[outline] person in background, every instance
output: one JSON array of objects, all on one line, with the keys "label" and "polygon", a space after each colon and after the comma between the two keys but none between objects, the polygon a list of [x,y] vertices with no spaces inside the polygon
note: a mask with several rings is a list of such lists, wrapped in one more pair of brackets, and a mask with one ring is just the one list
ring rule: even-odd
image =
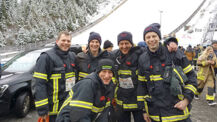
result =
[{"label": "person in background", "polygon": [[101,47],[100,49],[101,41],[101,37],[99,33],[94,32],[90,32],[89,38],[88,39],[88,43],[87,50],[85,53],[84,51],[77,54],[77,56],[79,64],[79,79],[86,77],[89,74],[95,71],[97,67],[98,63],[99,60],[101,59],[110,57],[109,53],[106,51],[102,51]]},{"label": "person in background", "polygon": [[36,64],[33,75],[32,87],[32,91],[34,98],[35,102],[35,106],[39,116],[44,120],[49,117],[49,121],[51,122],[55,122],[56,116],[59,111],[60,108],[68,94],[70,90],[75,83],[77,79],[77,69],[76,55],[72,52],[68,51],[71,45],[71,37],[72,37],[70,33],[66,31],[63,31],[59,33],[55,46],[51,49],[41,54],[36,63]]},{"label": "person in background", "polygon": [[108,122],[109,120],[109,110],[105,112],[108,107],[110,107],[111,101],[110,95],[113,93],[113,89],[111,83],[112,85],[112,78],[115,74],[115,70],[114,63],[111,59],[101,59],[98,63],[98,65],[95,72],[92,73],[78,82],[71,90],[68,97],[65,101],[60,111],[56,120],[56,122]]},{"label": "person in background", "polygon": [[185,50],[183,46],[178,46],[179,49],[184,53]]},{"label": "person in background", "polygon": [[113,49],[113,43],[111,41],[107,40],[104,42],[103,49],[109,51],[107,52],[111,52]]},{"label": "person in background", "polygon": [[139,88],[137,93],[141,98],[143,104],[139,104],[143,109],[144,114],[143,115],[146,122],[157,121],[166,121],[175,122],[180,121],[187,122],[191,122],[190,118],[190,114],[191,102],[196,92],[197,84],[196,79],[196,75],[189,62],[185,55],[178,48],[178,42],[176,38],[170,38],[166,42],[164,47],[160,42],[161,38],[160,26],[157,22],[145,27],[143,35],[147,45],[148,46],[147,51],[140,55],[139,60],[139,71],[138,69]]},{"label": "person in background", "polygon": [[135,47],[133,45],[133,40],[132,35],[130,32],[124,31],[120,33],[119,33],[117,37],[117,41],[118,43],[119,49],[113,51],[112,54],[114,59],[118,74],[117,77],[117,83],[115,91],[115,97],[117,104],[117,109],[116,113],[118,117],[118,122],[130,122],[131,120],[131,115],[132,113],[135,122],[142,122],[144,121],[142,113],[142,112],[143,111],[138,109],[137,100],[137,95],[138,77],[137,73],[138,65],[138,60],[139,56],[144,50],[140,47],[139,46]]},{"label": "person in background", "polygon": [[[212,46],[215,54],[217,57],[217,40],[213,40],[212,42]],[[214,95],[216,92],[216,79],[215,79],[214,84]],[[214,68],[215,73],[215,77],[216,77],[217,72],[217,68]]]},{"label": "person in background", "polygon": [[145,41],[141,41],[139,42],[138,42],[137,46],[138,44],[138,46],[143,48],[145,52],[147,48],[147,45]]},{"label": "person in background", "polygon": [[199,57],[201,52],[200,47],[200,45],[198,45],[196,46],[194,51],[196,55],[195,56],[193,59],[194,69],[194,70],[198,70],[197,66],[197,62],[198,58]]},{"label": "person in background", "polygon": [[191,45],[190,44],[184,52],[184,53],[187,57],[187,58],[191,64],[192,66],[193,64],[193,59],[195,56],[196,55]]},{"label": "person in background", "polygon": [[207,93],[206,98],[208,105],[212,106],[217,104],[216,102],[214,102],[215,95],[214,94],[214,87],[215,75],[214,68],[217,67],[217,59],[213,49],[211,46],[208,46],[199,58],[198,57],[197,63],[199,67],[197,75],[198,83],[198,92],[196,96],[194,97],[197,99],[199,99],[198,95],[200,95],[203,90],[205,86],[206,84],[207,86],[208,91]]}]

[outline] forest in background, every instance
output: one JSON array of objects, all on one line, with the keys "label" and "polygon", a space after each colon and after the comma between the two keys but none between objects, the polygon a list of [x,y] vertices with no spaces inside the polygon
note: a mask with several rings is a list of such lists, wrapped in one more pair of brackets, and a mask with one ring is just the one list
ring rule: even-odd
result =
[{"label": "forest in background", "polygon": [[[90,23],[91,17],[98,14],[98,8],[101,3],[109,4],[109,0],[0,0],[0,47],[11,45],[15,46],[24,45],[30,43],[34,43],[51,39],[56,37],[59,31],[66,30],[72,31],[72,32],[81,27],[83,27]],[[115,1],[121,1],[117,0]]]}]

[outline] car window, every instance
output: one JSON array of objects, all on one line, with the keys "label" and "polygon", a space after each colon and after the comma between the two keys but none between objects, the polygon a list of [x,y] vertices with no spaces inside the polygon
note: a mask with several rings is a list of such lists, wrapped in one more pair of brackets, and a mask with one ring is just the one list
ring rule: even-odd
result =
[{"label": "car window", "polygon": [[10,60],[6,63],[4,68],[4,72],[12,72],[21,73],[26,72],[31,70],[29,69],[32,69],[36,63],[36,61],[40,55],[41,53],[42,52],[43,52],[49,49],[50,48],[44,48],[46,49],[38,50],[26,53],[21,53]]},{"label": "car window", "polygon": [[35,64],[38,57],[39,57],[40,53],[28,53],[14,60],[4,71],[9,72],[26,72],[30,70]]}]

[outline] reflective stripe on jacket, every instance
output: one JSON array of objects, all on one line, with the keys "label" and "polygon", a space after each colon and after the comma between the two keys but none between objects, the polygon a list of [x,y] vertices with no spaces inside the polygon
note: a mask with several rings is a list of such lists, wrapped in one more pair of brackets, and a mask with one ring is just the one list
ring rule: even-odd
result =
[{"label": "reflective stripe on jacket", "polygon": [[75,58],[76,60],[75,54],[68,52],[65,56],[65,58],[60,58],[59,54],[56,51],[59,49],[54,48],[50,50],[41,54],[37,61],[33,76],[32,89],[35,100],[35,105],[39,115],[41,116],[49,113],[49,115],[56,115],[59,111],[60,108],[68,93],[68,91],[66,91],[66,79],[72,78],[75,82],[76,78],[77,70],[76,63]]}]

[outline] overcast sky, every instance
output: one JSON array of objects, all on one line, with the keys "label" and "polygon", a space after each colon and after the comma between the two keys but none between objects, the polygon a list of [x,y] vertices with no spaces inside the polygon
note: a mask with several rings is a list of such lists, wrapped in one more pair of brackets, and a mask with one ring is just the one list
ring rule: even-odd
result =
[{"label": "overcast sky", "polygon": [[138,42],[143,40],[143,32],[144,28],[150,24],[155,22],[160,23],[160,11],[162,11],[161,17],[161,21],[162,27],[161,26],[162,34],[163,35],[168,34],[188,18],[193,12],[200,4],[203,0],[127,0],[127,2],[114,12],[108,17],[95,26],[91,28],[83,33],[77,36],[76,36],[72,39],[72,43],[86,44],[90,32],[93,31],[100,33],[103,41],[107,40],[107,39],[113,42],[116,48],[117,44],[117,36],[120,32],[124,31],[128,31],[132,33],[133,35],[133,40],[136,45]]}]

